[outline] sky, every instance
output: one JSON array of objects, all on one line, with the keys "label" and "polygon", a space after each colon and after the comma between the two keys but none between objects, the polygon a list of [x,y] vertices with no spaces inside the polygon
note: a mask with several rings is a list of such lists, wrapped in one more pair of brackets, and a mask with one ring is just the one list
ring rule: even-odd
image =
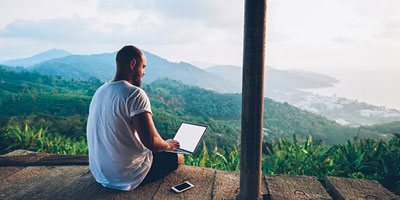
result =
[{"label": "sky", "polygon": [[[218,64],[242,65],[242,53],[244,2],[240,0],[199,0],[195,1],[181,0],[10,0],[0,0],[0,61],[30,56],[54,48],[63,49],[75,54],[92,54],[116,51],[126,44],[132,44],[171,61],[198,62]],[[400,75],[400,1],[394,0],[267,0],[267,27],[266,64],[279,69],[300,69],[325,73],[347,73],[348,68],[354,71],[383,71],[387,73]]]},{"label": "sky", "polygon": [[[243,15],[243,0],[206,0],[198,1],[176,0],[10,0],[0,0],[0,60],[25,57],[53,48],[64,49],[77,54],[90,54],[116,51],[125,44],[132,44],[173,61],[198,61],[208,63],[242,65]],[[396,0],[303,0],[268,0],[266,60],[267,64],[278,68],[315,69],[321,71],[332,68],[353,68],[374,69],[378,67],[386,69],[397,69],[400,64],[399,50],[400,46],[400,2]]]}]

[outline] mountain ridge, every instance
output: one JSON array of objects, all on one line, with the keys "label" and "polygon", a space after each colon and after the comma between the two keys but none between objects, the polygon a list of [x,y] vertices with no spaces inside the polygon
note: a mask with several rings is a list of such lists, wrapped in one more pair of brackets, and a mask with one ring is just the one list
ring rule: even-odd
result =
[{"label": "mountain ridge", "polygon": [[5,61],[2,64],[10,66],[19,66],[26,67],[42,62],[46,60],[57,58],[66,57],[64,56],[72,55],[71,53],[65,50],[59,49],[51,49],[41,53],[33,55],[33,56],[25,58],[13,59]]},{"label": "mountain ridge", "polygon": [[[265,92],[276,90],[286,90],[307,89],[314,88],[331,87],[335,84],[340,82],[336,78],[326,75],[318,73],[311,72],[300,70],[283,70],[277,69],[266,65],[265,70],[265,79],[264,84]],[[217,65],[210,67],[206,68],[205,70],[221,77],[228,77],[228,81],[229,80],[241,86],[242,68],[238,66],[228,65]]]},{"label": "mountain ridge", "polygon": [[[283,70],[277,69],[267,66],[265,71],[266,75],[264,89],[264,96],[280,102],[287,102],[300,108],[318,114],[322,115],[343,125],[355,126],[376,124],[400,120],[400,111],[396,111],[391,112],[393,117],[388,118],[380,115],[371,115],[365,116],[364,113],[369,112],[388,113],[390,111],[371,105],[365,105],[355,101],[351,101],[344,98],[338,98],[321,96],[303,91],[302,89],[307,88],[329,87],[338,82],[335,78],[322,74],[299,70]],[[144,52],[148,58],[147,60],[146,74],[143,79],[143,83],[151,83],[160,78],[168,78],[181,81],[185,84],[192,85],[207,89],[224,93],[241,93],[242,68],[230,65],[212,67],[204,70],[197,67],[189,63],[181,62],[171,62],[166,59],[146,51]],[[50,75],[62,77],[66,79],[83,80],[88,80],[94,77],[99,78],[103,81],[111,80],[115,72],[115,57],[116,51],[112,53],[108,53],[88,55],[71,55],[64,57],[47,60],[27,68],[31,70]],[[14,67],[15,70],[22,71],[26,69],[20,67]]]},{"label": "mountain ridge", "polygon": [[[154,120],[158,128],[169,137],[173,137],[176,126],[182,121],[192,121],[196,123],[209,124],[212,134],[208,141],[214,144],[236,144],[240,130],[241,108],[241,94],[226,94],[208,90],[194,86],[186,85],[179,81],[168,79],[159,79],[151,83],[142,86],[150,98],[154,115]],[[79,115],[86,118],[91,97],[99,86],[104,84],[97,79],[92,79],[88,81],[70,81],[60,78],[27,71],[21,72],[0,68],[0,92],[0,116],[28,116],[32,114],[44,113],[52,115],[65,117]],[[285,103],[281,103],[265,98],[264,103],[264,139],[271,140],[286,137],[291,137],[294,133],[302,138],[312,135],[313,139],[325,141],[329,144],[344,142],[357,134],[357,128],[341,126],[335,122],[295,107]],[[379,134],[374,130],[363,129],[362,135],[366,134],[371,137],[377,138]],[[397,131],[399,126],[395,124],[391,126]]]},{"label": "mountain ridge", "polygon": [[[147,66],[146,71],[148,72],[143,79],[143,82],[150,83],[160,78],[169,78],[181,81],[185,84],[195,85],[204,88],[226,93],[241,93],[241,67],[231,66],[236,69],[232,71],[232,74],[216,73],[209,68],[203,69],[189,63],[183,62],[171,62],[166,59],[146,51],[143,51],[147,58]],[[87,80],[93,77],[97,77],[104,81],[110,80],[113,76],[115,72],[115,58],[116,52],[109,53],[86,55],[70,55],[59,58],[49,59],[27,67],[30,70],[55,76],[60,76],[67,79],[80,79]],[[275,78],[269,75],[264,88],[272,90],[291,90],[300,85],[304,88],[327,87],[332,85],[332,81],[324,81],[324,79],[317,81],[310,76],[305,77],[299,73],[287,72],[267,67],[266,70],[279,71],[282,77],[290,77],[288,78]],[[309,74],[317,74],[310,72],[303,72]],[[287,84],[291,81],[295,83]]]}]

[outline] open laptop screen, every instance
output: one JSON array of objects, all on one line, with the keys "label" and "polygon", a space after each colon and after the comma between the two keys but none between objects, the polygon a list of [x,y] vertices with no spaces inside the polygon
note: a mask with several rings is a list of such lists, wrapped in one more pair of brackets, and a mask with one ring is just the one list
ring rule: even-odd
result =
[{"label": "open laptop screen", "polygon": [[177,140],[180,144],[180,149],[182,149],[193,153],[200,141],[203,136],[203,135],[207,128],[207,126],[195,124],[188,123],[186,122],[182,122],[182,123],[176,134],[173,140]]}]

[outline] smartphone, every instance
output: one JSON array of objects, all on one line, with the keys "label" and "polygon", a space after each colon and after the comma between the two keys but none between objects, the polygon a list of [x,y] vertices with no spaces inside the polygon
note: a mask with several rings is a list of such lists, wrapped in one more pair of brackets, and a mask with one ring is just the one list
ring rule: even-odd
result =
[{"label": "smartphone", "polygon": [[189,189],[193,188],[195,186],[187,181],[184,182],[178,185],[172,187],[171,189],[176,193],[180,193]]}]

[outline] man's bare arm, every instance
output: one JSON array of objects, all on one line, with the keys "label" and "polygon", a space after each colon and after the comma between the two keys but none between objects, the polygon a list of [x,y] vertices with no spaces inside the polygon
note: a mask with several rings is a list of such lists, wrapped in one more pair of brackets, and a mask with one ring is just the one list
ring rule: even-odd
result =
[{"label": "man's bare arm", "polygon": [[167,150],[173,150],[177,148],[179,148],[179,144],[180,143],[175,140],[171,140],[171,139],[166,141],[162,139],[160,135],[158,133],[155,127],[150,113],[146,112],[144,112],[132,117],[132,120],[135,128],[138,133],[140,139],[145,146],[150,150],[154,152],[161,152]]}]

